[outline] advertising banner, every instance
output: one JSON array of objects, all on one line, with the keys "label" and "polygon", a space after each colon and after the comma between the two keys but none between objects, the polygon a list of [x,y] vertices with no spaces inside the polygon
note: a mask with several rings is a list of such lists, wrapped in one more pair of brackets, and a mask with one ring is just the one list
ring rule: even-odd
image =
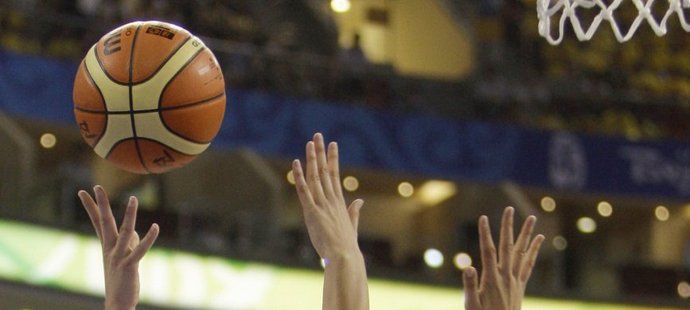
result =
[{"label": "advertising banner", "polygon": [[[564,132],[549,132],[502,124],[452,120],[439,117],[398,114],[344,104],[337,105],[319,101],[296,99],[259,92],[229,89],[226,114],[221,130],[213,143],[212,148],[227,149],[246,147],[268,156],[290,159],[302,157],[305,142],[316,132],[323,132],[327,139],[338,141],[343,165],[415,174],[427,177],[490,183],[509,181],[521,184],[566,191],[655,196],[682,199],[690,199],[690,144],[669,141],[649,142],[635,142],[622,139],[590,136]],[[71,95],[73,78],[77,67],[76,63],[49,60],[34,56],[19,55],[0,51],[0,110],[11,115],[74,124]]]}]

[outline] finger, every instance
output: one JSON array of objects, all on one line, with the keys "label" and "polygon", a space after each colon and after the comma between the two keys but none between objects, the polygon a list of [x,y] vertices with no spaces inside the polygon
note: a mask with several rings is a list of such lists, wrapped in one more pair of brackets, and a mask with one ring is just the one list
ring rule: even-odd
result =
[{"label": "finger", "polygon": [[510,272],[512,272],[512,260],[513,252],[512,254],[513,242],[513,227],[514,209],[511,207],[506,207],[503,213],[501,225],[499,245],[499,264],[504,276],[510,276]]},{"label": "finger", "polygon": [[147,233],[138,245],[133,251],[128,259],[130,263],[134,263],[139,262],[152,246],[157,238],[159,234],[159,227],[157,224],[153,224]]},{"label": "finger", "polygon": [[476,271],[473,267],[468,267],[463,273],[463,284],[465,292],[465,309],[480,309],[481,306],[479,297],[478,286]]},{"label": "finger", "polygon": [[537,220],[535,216],[529,216],[524,222],[515,244],[513,248],[517,251],[525,252],[528,248],[530,239]]},{"label": "finger", "polygon": [[350,219],[351,222],[355,232],[359,231],[358,230],[359,219],[360,215],[360,211],[364,203],[364,201],[360,199],[356,199],[356,200],[352,202],[350,206],[348,208],[348,212]]},{"label": "finger", "polygon": [[535,265],[538,254],[541,246],[546,237],[540,234],[535,237],[532,241],[527,251],[526,256],[522,263],[519,278],[522,283],[526,284],[530,277],[533,269]]},{"label": "finger", "polygon": [[126,251],[130,245],[130,243],[135,233],[135,228],[137,212],[138,202],[137,198],[132,195],[129,199],[125,212],[125,214],[120,228],[119,235],[115,248],[115,253],[118,253],[125,256],[128,252]]},{"label": "finger", "polygon": [[97,205],[93,199],[86,191],[80,190],[78,193],[78,197],[79,197],[88,215],[93,226],[97,236],[102,244],[102,237],[100,221],[100,214]]},{"label": "finger", "polygon": [[100,217],[99,222],[101,229],[103,245],[104,249],[109,249],[115,246],[118,236],[115,220],[105,190],[98,184],[94,189],[96,200],[99,210]]},{"label": "finger", "polygon": [[331,199],[335,198],[335,194],[331,180],[331,175],[329,171],[329,164],[327,160],[325,145],[323,136],[321,133],[317,133],[313,136],[316,154],[316,158],[318,170],[317,170],[319,175],[324,194],[327,199]]},{"label": "finger", "polygon": [[311,141],[307,143],[306,150],[307,164],[306,169],[307,183],[311,192],[315,202],[318,203],[314,205],[324,205],[323,202],[327,201],[324,193],[322,185],[321,178],[318,172],[317,156],[315,149],[315,143]]},{"label": "finger", "polygon": [[339,153],[338,146],[336,142],[331,142],[328,147],[328,154],[327,152],[328,160],[328,165],[331,182],[335,196],[339,198],[343,198],[342,187],[340,179],[339,162]]},{"label": "finger", "polygon": [[496,265],[497,263],[496,250],[491,234],[487,216],[481,216],[479,220],[479,228],[480,250],[481,254],[482,266],[481,283],[486,283],[488,276],[496,273]]},{"label": "finger", "polygon": [[536,216],[529,216],[525,221],[523,225],[514,247],[513,260],[512,266],[513,268],[513,276],[519,276],[519,272],[521,267],[521,263],[524,259],[528,249],[530,242],[531,236],[533,232],[536,222]]},{"label": "finger", "polygon": [[129,243],[128,247],[130,251],[132,251],[138,246],[140,242],[140,238],[139,234],[135,231],[134,232],[129,242]]},{"label": "finger", "polygon": [[292,164],[293,178],[294,176],[296,188],[299,199],[303,208],[312,207],[315,205],[312,195],[304,177],[303,171],[299,160],[294,160]]}]

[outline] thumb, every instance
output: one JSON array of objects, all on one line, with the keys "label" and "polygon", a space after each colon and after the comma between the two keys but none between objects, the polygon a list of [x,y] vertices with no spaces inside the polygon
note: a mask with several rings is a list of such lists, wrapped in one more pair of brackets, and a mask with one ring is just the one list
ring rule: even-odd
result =
[{"label": "thumb", "polygon": [[360,214],[360,210],[365,202],[361,199],[357,199],[352,202],[348,208],[348,213],[355,232],[357,232],[358,228]]},{"label": "thumb", "polygon": [[480,309],[481,305],[479,298],[477,274],[476,269],[472,267],[468,267],[463,273],[463,282],[465,293],[465,310],[471,310]]}]

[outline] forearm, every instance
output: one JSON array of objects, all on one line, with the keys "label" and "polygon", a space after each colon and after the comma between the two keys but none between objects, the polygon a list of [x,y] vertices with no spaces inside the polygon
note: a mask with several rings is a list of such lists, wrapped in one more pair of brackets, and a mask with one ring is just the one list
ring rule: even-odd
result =
[{"label": "forearm", "polygon": [[328,259],[326,263],[324,279],[323,306],[323,310],[364,310],[369,309],[368,285],[365,265],[362,253],[356,250],[356,253],[348,253],[335,258]]},{"label": "forearm", "polygon": [[125,280],[127,281],[118,280],[122,283],[127,283],[122,286],[118,285],[106,285],[106,293],[104,310],[135,310],[138,303],[138,292],[139,288],[138,283],[138,279],[134,280]]}]

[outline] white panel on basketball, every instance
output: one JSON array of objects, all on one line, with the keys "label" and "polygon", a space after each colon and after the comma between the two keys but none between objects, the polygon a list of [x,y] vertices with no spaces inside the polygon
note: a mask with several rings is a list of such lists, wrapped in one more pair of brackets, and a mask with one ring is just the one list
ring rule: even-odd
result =
[{"label": "white panel on basketball", "polygon": [[183,45],[163,66],[155,75],[145,82],[133,86],[133,110],[138,111],[158,109],[159,100],[164,88],[168,83],[187,63],[200,49],[205,47],[195,36],[187,40]]},{"label": "white panel on basketball", "polygon": [[[158,109],[160,97],[164,88],[168,83],[192,58],[199,50],[204,48],[203,43],[195,37],[188,40],[168,60],[155,75],[143,83],[132,86],[133,111],[152,111],[135,113],[134,122],[138,137],[151,139],[159,142],[179,152],[190,155],[198,155],[208,148],[210,143],[204,144],[194,143],[176,135],[168,130],[162,122]],[[96,55],[94,46],[90,50],[85,58],[85,62],[91,76],[95,83],[101,91],[108,112],[130,112],[129,86],[117,84],[108,77],[99,65]],[[102,137],[94,147],[95,153],[105,158],[114,146],[122,140],[133,138],[131,114],[117,114],[107,113],[107,126]]]},{"label": "white panel on basketball", "polygon": [[107,125],[103,135],[94,147],[94,151],[101,157],[105,158],[115,144],[124,139],[127,139],[133,137],[131,122],[131,118],[129,114],[110,114],[108,116]]},{"label": "white panel on basketball", "polygon": [[127,85],[121,85],[111,80],[100,66],[96,57],[96,45],[94,45],[87,54],[85,58],[85,63],[87,70],[103,96],[106,107],[107,110],[113,112],[125,112],[130,110],[129,101],[129,90]]},{"label": "white panel on basketball", "polygon": [[138,113],[134,115],[136,130],[137,128],[137,136],[141,138],[149,138],[157,141],[171,148],[183,153],[190,155],[198,155],[208,148],[211,143],[201,144],[195,143],[185,139],[169,131],[163,124],[158,113],[156,112],[149,112],[145,113]]}]

